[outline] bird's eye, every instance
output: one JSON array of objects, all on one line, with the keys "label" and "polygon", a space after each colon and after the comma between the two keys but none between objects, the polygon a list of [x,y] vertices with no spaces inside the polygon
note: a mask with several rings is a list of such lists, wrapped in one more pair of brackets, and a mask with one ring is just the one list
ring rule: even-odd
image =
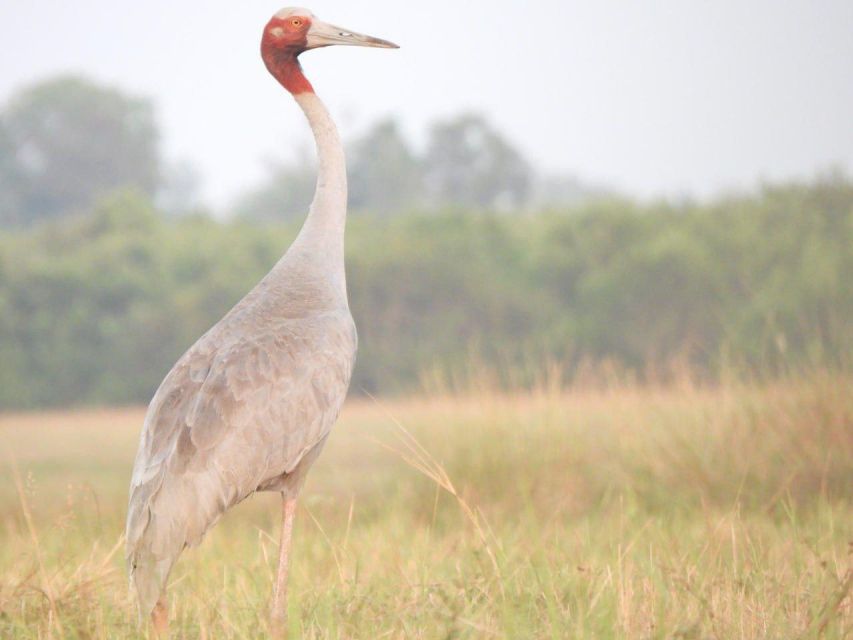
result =
[{"label": "bird's eye", "polygon": [[291,21],[292,26],[297,27],[301,27],[303,23],[301,19],[296,18]]}]

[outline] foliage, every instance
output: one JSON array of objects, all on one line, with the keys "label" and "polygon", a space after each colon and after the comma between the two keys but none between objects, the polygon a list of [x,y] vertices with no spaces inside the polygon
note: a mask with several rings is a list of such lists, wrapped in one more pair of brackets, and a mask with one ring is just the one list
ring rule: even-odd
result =
[{"label": "foliage", "polygon": [[466,207],[496,207],[508,209],[522,205],[526,202],[530,186],[531,171],[526,161],[501,135],[480,116],[467,114],[446,121],[433,124],[425,158],[426,184],[434,202],[445,205],[449,204]]},{"label": "foliage", "polygon": [[316,185],[316,172],[314,160],[310,157],[307,149],[302,149],[293,163],[277,161],[269,162],[267,166],[268,177],[262,185],[241,195],[233,208],[234,217],[241,220],[265,224],[287,222],[293,222],[304,217],[310,205]]},{"label": "foliage", "polygon": [[386,215],[423,204],[422,166],[420,160],[410,148],[408,142],[403,136],[396,121],[390,118],[378,122],[350,145],[348,156],[349,167],[349,204],[352,209]]},{"label": "foliage", "polygon": [[[594,192],[577,182],[555,189],[543,180],[541,194],[533,194],[534,174],[526,159],[483,116],[468,114],[433,123],[428,136],[427,149],[419,154],[404,136],[397,121],[390,118],[378,122],[348,144],[348,161],[350,208],[352,212],[388,216],[425,208],[506,209],[518,208],[538,200],[563,202],[567,198],[581,202]],[[301,218],[310,203],[314,185],[314,162],[309,153],[301,152],[294,162],[274,162],[268,168],[268,176],[261,185],[242,195],[234,209],[238,216],[252,221],[271,222]]]},{"label": "foliage", "polygon": [[[197,211],[200,176],[186,160],[164,160],[160,152],[160,129],[151,102],[80,76],[60,75],[18,90],[0,110],[0,228],[18,228],[88,210],[104,195],[119,188],[132,188],[152,198],[175,217]],[[393,117],[376,122],[348,143],[351,212],[387,216],[418,209],[447,207],[508,210],[514,208],[584,202],[607,191],[587,186],[567,176],[538,176],[518,150],[483,115],[465,114],[432,123],[423,151],[415,149]],[[271,223],[291,222],[301,218],[311,201],[315,182],[314,149],[305,147],[290,161],[270,161],[263,183],[242,193],[228,212],[252,222]]]},{"label": "foliage", "polygon": [[[308,480],[297,514],[290,579],[290,638],[549,638],[714,640],[784,638],[831,640],[849,639],[853,616],[853,566],[849,548],[853,527],[853,398],[849,376],[818,371],[771,385],[731,384],[700,390],[682,378],[671,388],[612,385],[605,390],[541,388],[530,394],[408,398],[380,404],[368,399],[350,401]],[[142,420],[142,409],[0,416],[0,514],[0,636],[7,638],[143,638],[129,593],[122,552],[128,476]],[[272,493],[251,497],[224,517],[198,548],[186,550],[174,570],[169,591],[174,635],[180,638],[264,638],[279,532],[280,498]],[[395,422],[420,442],[420,450]]]},{"label": "foliage", "polygon": [[[835,175],[810,184],[767,187],[759,194],[725,199],[706,205],[646,205],[610,200],[572,210],[527,217],[453,213],[352,219],[348,231],[348,279],[351,305],[361,335],[353,392],[401,392],[423,384],[458,385],[485,369],[496,372],[498,385],[534,385],[549,361],[573,378],[599,362],[627,376],[663,379],[682,367],[708,379],[746,371],[780,374],[790,367],[849,364],[853,340],[853,184]],[[260,279],[292,240],[297,225],[258,227],[242,222],[216,222],[199,216],[164,220],[140,193],[122,192],[102,201],[90,215],[0,236],[0,408],[146,401],[176,358]]]},{"label": "foliage", "polygon": [[157,128],[150,102],[76,76],[59,76],[23,89],[12,98],[0,115],[0,226],[24,225],[89,208],[99,196],[117,187],[132,187],[153,196],[159,184],[161,172]]}]

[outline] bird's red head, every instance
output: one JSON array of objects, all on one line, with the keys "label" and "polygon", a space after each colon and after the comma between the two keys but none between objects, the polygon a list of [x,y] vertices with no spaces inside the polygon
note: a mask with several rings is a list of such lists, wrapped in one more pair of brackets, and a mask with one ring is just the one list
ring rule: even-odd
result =
[{"label": "bird's red head", "polygon": [[264,63],[272,75],[289,91],[294,94],[313,92],[313,88],[303,73],[297,57],[306,50],[333,45],[345,45],[390,48],[398,48],[393,43],[340,28],[323,22],[315,18],[309,10],[300,8],[286,8],[276,13],[267,24],[264,30],[261,42],[261,52]]},{"label": "bird's red head", "polygon": [[301,67],[297,59],[298,55],[308,49],[307,35],[311,24],[311,14],[301,15],[293,14],[288,16],[284,10],[271,17],[264,30],[261,43],[261,55],[268,70],[285,88],[293,94],[313,92],[312,86],[302,72]]}]

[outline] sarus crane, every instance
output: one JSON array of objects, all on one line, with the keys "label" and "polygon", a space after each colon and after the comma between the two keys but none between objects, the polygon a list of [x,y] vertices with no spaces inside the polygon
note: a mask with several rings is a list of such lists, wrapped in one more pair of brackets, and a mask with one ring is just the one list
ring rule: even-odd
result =
[{"label": "sarus crane", "polygon": [[308,471],[320,453],[337,418],[348,389],[357,346],[356,329],[349,310],[344,269],[344,230],[348,202],[344,151],[333,120],[303,72],[297,56],[308,50],[333,45],[397,48],[396,44],[324,23],[304,8],[287,8],[277,12],[263,28],[261,57],[272,76],[290,93],[304,112],[315,139],[319,158],[316,191],[306,219],[296,239],[270,272],[179,359],[159,386],[148,408],[133,469],[126,528],[127,566],[143,619],[150,616],[156,634],[168,632],[167,580],[183,548],[196,545],[227,510],[258,490],[282,493],[282,531],[271,610],[271,627],[277,636],[284,629],[290,544],[297,499]]}]

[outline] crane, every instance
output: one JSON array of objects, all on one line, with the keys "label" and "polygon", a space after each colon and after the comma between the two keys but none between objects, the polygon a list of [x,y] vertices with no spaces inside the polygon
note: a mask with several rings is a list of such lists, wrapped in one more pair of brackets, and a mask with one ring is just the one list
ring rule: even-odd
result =
[{"label": "crane", "polygon": [[344,263],[344,233],[347,199],[345,158],[335,124],[303,72],[297,56],[307,50],[334,45],[398,48],[396,44],[324,23],[304,8],[283,8],[265,26],[261,42],[261,57],[272,76],[292,95],[305,114],[315,139],[318,157],[318,178],[313,200],[298,236],[268,274],[178,360],[159,386],[148,408],[133,469],[126,528],[126,554],[131,584],[136,592],[141,616],[150,618],[156,634],[168,633],[167,580],[183,548],[196,545],[227,510],[257,491],[276,491],[282,495],[282,524],[278,564],[271,609],[271,627],[277,636],[284,630],[290,545],[297,498],[308,471],[324,446],[346,395],[355,358],[357,337],[347,298]]}]

